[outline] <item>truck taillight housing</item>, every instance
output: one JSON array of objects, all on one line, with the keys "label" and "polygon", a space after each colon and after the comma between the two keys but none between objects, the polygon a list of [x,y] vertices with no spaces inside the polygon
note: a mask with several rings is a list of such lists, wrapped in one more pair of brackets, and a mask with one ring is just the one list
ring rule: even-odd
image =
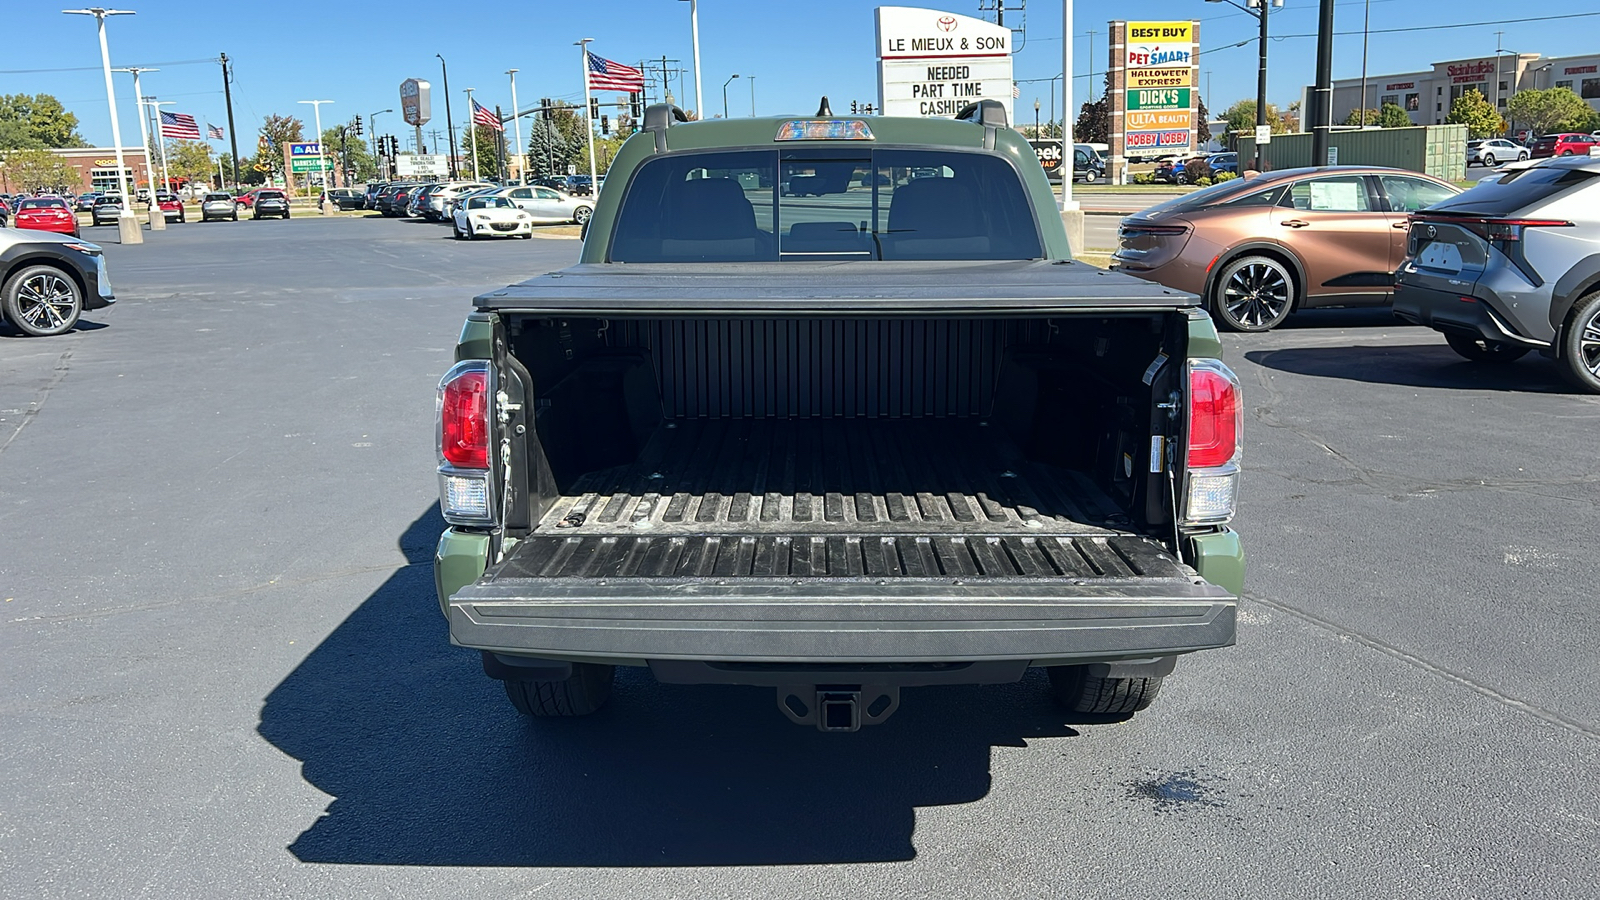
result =
[{"label": "truck taillight housing", "polygon": [[439,382],[437,408],[437,447],[439,462],[441,507],[444,518],[452,524],[491,525],[495,522],[490,460],[491,374],[484,360],[467,360],[456,364]]},{"label": "truck taillight housing", "polygon": [[1188,434],[1184,523],[1192,525],[1219,524],[1232,520],[1236,504],[1243,420],[1243,408],[1240,385],[1236,375],[1218,359],[1200,359],[1189,362]]}]

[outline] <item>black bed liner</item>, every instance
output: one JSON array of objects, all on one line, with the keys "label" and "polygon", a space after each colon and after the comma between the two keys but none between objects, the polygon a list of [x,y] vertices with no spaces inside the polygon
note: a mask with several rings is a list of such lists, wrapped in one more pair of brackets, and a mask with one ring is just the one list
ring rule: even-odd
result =
[{"label": "black bed liner", "polygon": [[1196,296],[1075,261],[1022,260],[1018,261],[918,262],[871,261],[710,264],[581,264],[476,297],[477,309],[548,314],[709,316],[737,315],[780,316],[801,314],[872,315],[901,312],[929,315],[1080,313],[1127,313],[1169,311],[1200,305]]}]

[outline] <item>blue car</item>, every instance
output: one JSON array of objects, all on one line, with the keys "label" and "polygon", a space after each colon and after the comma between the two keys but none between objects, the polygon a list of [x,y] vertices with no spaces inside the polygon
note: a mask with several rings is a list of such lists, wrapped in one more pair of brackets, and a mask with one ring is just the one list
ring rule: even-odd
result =
[{"label": "blue car", "polygon": [[1238,155],[1235,151],[1210,155],[1206,161],[1214,176],[1223,173],[1239,174]]}]

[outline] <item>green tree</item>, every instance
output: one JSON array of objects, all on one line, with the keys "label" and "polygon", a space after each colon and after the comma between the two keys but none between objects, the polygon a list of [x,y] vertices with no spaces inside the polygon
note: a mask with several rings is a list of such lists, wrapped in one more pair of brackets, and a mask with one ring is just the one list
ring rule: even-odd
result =
[{"label": "green tree", "polygon": [[302,121],[292,116],[267,115],[259,131],[259,149],[253,162],[264,175],[284,174],[284,159],[285,147],[288,143],[304,141],[304,125]]},{"label": "green tree", "polygon": [[1203,98],[1199,95],[1197,90],[1196,95],[1197,108],[1195,125],[1197,145],[1203,145],[1209,142],[1211,138],[1211,134],[1209,122],[1209,113]]},{"label": "green tree", "polygon": [[1588,124],[1594,112],[1583,99],[1569,88],[1557,87],[1545,90],[1523,90],[1512,96],[1506,107],[1507,118],[1526,124],[1537,132],[1546,133],[1574,130]]},{"label": "green tree", "polygon": [[557,126],[551,121],[541,118],[533,122],[532,133],[528,148],[529,160],[529,173],[534,177],[545,177],[565,174],[566,145],[565,140]]},{"label": "green tree", "polygon": [[172,176],[190,183],[204,183],[209,185],[216,172],[216,168],[210,146],[204,142],[194,141],[175,141],[168,144],[168,167]]},{"label": "green tree", "polygon": [[[1221,115],[1229,127],[1227,144],[1232,149],[1237,149],[1237,137],[1242,134],[1253,134],[1256,126],[1256,101],[1251,99],[1237,101]],[[1287,133],[1290,129],[1275,105],[1268,104],[1266,112],[1267,122],[1273,133]]]},{"label": "green tree", "polygon": [[78,120],[75,115],[67,111],[53,95],[43,93],[32,95],[20,94],[0,95],[0,150],[83,147],[85,143],[77,131]]},{"label": "green tree", "polygon": [[1492,137],[1502,134],[1506,129],[1506,124],[1487,98],[1477,89],[1466,90],[1452,102],[1450,110],[1444,121],[1448,124],[1465,124],[1468,128],[1468,136],[1472,139],[1480,139]]},{"label": "green tree", "polygon": [[562,136],[567,158],[557,160],[558,174],[565,174],[567,165],[586,171],[588,130],[585,119],[577,107],[560,104],[552,113],[552,120]]},{"label": "green tree", "polygon": [[483,177],[499,176],[499,164],[500,142],[503,136],[502,132],[473,124],[463,139],[462,156],[462,168],[469,173],[472,169],[474,148],[476,148],[478,174]]},{"label": "green tree", "polygon": [[1103,94],[1098,100],[1083,103],[1080,108],[1080,113],[1074,125],[1075,141],[1089,143],[1109,143],[1110,121],[1108,100]]},{"label": "green tree", "polygon": [[1349,126],[1376,126],[1384,128],[1411,127],[1413,123],[1402,107],[1393,103],[1384,103],[1380,109],[1351,110],[1342,124]]},{"label": "green tree", "polygon": [[338,174],[338,181],[342,184],[357,184],[372,180],[376,177],[378,170],[377,160],[373,157],[365,138],[356,136],[350,125],[340,125],[325,129],[322,136],[322,146],[330,165]]},{"label": "green tree", "polygon": [[80,183],[80,176],[76,168],[48,150],[36,148],[8,150],[0,158],[0,167],[3,171],[5,185],[13,190],[53,190],[74,186]]}]

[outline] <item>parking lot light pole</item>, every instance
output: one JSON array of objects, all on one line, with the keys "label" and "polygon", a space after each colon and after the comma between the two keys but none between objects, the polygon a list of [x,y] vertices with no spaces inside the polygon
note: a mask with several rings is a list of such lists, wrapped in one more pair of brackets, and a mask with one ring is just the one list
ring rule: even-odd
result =
[{"label": "parking lot light pole", "polygon": [[[128,67],[115,69],[113,71],[132,73],[133,77],[136,102],[140,113],[139,118],[142,145],[149,160],[151,143],[149,139],[148,126],[144,110],[144,97],[141,86],[140,73],[147,71],[160,71],[154,68]],[[164,215],[159,213],[159,203],[155,202],[156,190],[153,180],[154,172],[153,165],[147,165],[147,184],[153,204],[149,221],[150,230],[165,230],[166,225]]]},{"label": "parking lot light pole", "polygon": [[[436,53],[436,57],[440,59],[445,101],[449,152],[448,171],[451,180],[457,179],[458,175],[456,163],[456,149],[454,125],[450,105],[447,64],[442,55]],[[420,142],[420,125],[419,127],[419,144]],[[418,153],[422,152],[419,145]]]},{"label": "parking lot light pole", "polygon": [[303,100],[297,102],[304,104],[313,105],[318,151],[318,169],[323,181],[322,200],[319,211],[325,216],[333,212],[331,200],[328,193],[329,189],[329,179],[322,144],[322,131],[320,123],[320,108],[322,104],[336,102],[332,100]]},{"label": "parking lot light pole", "polygon": [[166,105],[177,105],[177,101],[159,101],[154,97],[146,97],[142,100],[150,109],[150,113],[154,121],[156,142],[163,178],[163,183],[170,188],[171,181],[166,148],[164,130],[160,117],[160,107]]},{"label": "parking lot light pole", "polygon": [[702,90],[700,43],[698,23],[697,0],[687,0],[690,4],[690,10],[695,86],[695,113],[700,119],[705,119]]},{"label": "parking lot light pole", "polygon": [[513,68],[506,71],[510,79],[510,85],[513,114],[512,118],[514,126],[516,152],[515,159],[517,170],[517,181],[526,183],[525,174],[524,156],[526,149],[522,143],[522,136],[520,128],[520,110],[517,99],[515,74],[520,70]]},{"label": "parking lot light pole", "polygon": [[127,175],[114,96],[114,88],[105,29],[105,17],[112,15],[133,15],[133,11],[97,8],[62,10],[64,14],[93,15],[97,21],[99,42],[102,59],[102,65],[110,115],[113,141],[118,173],[118,179],[124,202],[118,216],[119,239],[122,244],[141,244],[143,237],[132,209],[133,193]]},{"label": "parking lot light pole", "polygon": [[723,118],[725,119],[729,117],[728,109],[727,88],[731,81],[740,78],[739,74],[733,74],[724,84],[722,88],[724,104],[724,109]]}]

